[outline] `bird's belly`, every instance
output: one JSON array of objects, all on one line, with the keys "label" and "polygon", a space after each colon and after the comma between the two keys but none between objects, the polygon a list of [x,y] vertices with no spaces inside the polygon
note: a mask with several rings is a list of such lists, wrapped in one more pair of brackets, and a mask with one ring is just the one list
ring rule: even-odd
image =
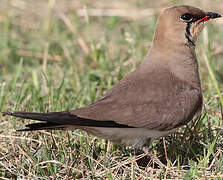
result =
[{"label": "bird's belly", "polygon": [[108,139],[112,141],[117,144],[121,144],[129,146],[133,146],[137,148],[142,148],[146,142],[149,138],[156,138],[167,135],[175,130],[166,131],[150,130],[143,128],[113,128],[95,127],[87,127],[86,131],[102,138]]}]

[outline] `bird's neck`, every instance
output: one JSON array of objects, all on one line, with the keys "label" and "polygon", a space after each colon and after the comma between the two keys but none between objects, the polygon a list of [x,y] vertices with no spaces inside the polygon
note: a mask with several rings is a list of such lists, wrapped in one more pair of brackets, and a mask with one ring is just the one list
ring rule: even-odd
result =
[{"label": "bird's neck", "polygon": [[195,48],[191,46],[186,45],[176,46],[178,45],[173,46],[170,45],[165,48],[162,46],[161,48],[155,47],[153,46],[150,50],[141,67],[144,68],[149,67],[153,67],[150,69],[159,68],[164,68],[171,72],[172,73],[181,80],[186,81],[190,84],[196,88],[200,88],[200,81],[198,69],[198,64],[195,52]]}]

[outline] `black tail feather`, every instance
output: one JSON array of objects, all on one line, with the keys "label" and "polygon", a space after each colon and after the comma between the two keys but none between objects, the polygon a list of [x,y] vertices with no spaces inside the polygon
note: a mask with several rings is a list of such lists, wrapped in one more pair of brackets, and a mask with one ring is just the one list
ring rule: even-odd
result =
[{"label": "black tail feather", "polygon": [[124,124],[119,124],[113,121],[98,121],[96,120],[79,117],[69,112],[70,111],[66,112],[62,112],[55,112],[43,113],[23,112],[2,112],[3,116],[10,115],[8,116],[13,116],[22,118],[35,120],[42,121],[42,123],[35,123],[26,125],[27,129],[22,129],[17,131],[31,131],[35,130],[52,129],[63,129],[63,127],[74,126],[82,126],[101,127],[111,127],[128,128],[132,128],[131,126],[123,125]]},{"label": "black tail feather", "polygon": [[29,131],[44,130],[61,130],[65,128],[66,128],[68,127],[64,125],[60,125],[56,123],[34,123],[30,124],[27,124],[26,127],[28,128],[23,129],[15,130],[19,132],[22,131]]},{"label": "black tail feather", "polygon": [[65,121],[63,120],[69,120],[69,121],[75,118],[77,118],[77,116],[73,115],[69,112],[57,112],[41,113],[27,112],[23,112],[17,111],[19,112],[2,112],[3,116],[8,115],[22,118],[36,120],[43,121],[47,121],[51,122],[55,121],[55,119],[61,120]]}]

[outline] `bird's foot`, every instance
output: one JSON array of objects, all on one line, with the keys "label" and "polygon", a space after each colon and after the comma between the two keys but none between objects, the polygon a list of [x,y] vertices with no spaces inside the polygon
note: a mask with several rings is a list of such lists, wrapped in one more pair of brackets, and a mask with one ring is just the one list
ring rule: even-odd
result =
[{"label": "bird's foot", "polygon": [[145,153],[149,156],[153,163],[155,163],[161,167],[162,168],[168,169],[168,167],[160,161],[156,155],[151,152],[150,152]]},{"label": "bird's foot", "polygon": [[162,168],[164,168],[168,169],[168,167],[159,160],[157,156],[150,151],[150,146],[149,146],[151,142],[151,139],[150,142],[148,146],[144,147],[143,148],[142,150],[149,156],[152,162],[157,164],[158,165]]}]

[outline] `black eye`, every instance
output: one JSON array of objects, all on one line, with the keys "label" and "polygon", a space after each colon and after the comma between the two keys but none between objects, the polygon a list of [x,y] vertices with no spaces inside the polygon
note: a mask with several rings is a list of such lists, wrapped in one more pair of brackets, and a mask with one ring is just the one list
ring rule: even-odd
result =
[{"label": "black eye", "polygon": [[183,21],[190,22],[193,18],[193,16],[191,14],[187,13],[185,14],[184,14],[179,18]]}]

